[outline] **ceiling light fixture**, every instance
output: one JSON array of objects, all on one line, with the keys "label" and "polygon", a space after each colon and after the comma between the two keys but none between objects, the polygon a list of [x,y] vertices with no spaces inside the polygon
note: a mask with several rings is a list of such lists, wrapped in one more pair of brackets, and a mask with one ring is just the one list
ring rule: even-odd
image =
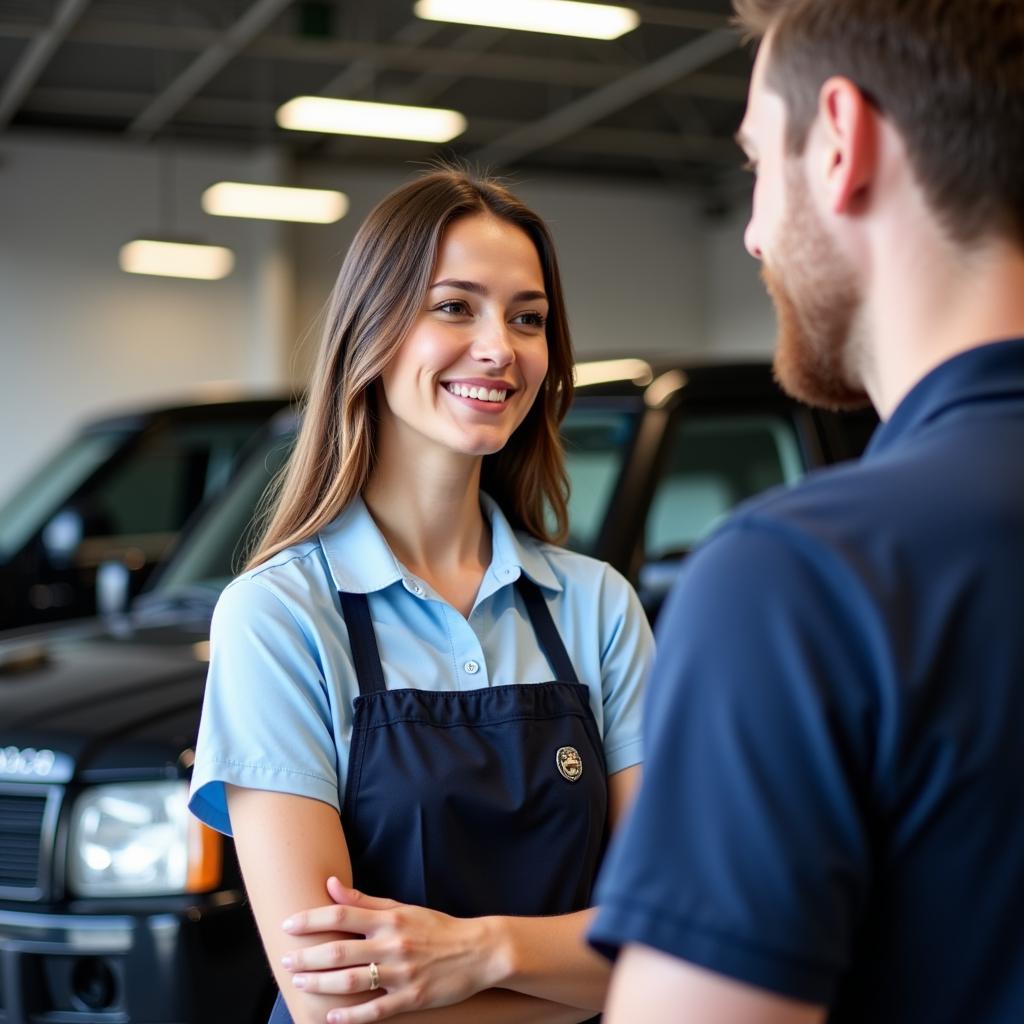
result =
[{"label": "ceiling light fixture", "polygon": [[122,246],[119,252],[119,265],[122,271],[135,274],[203,280],[218,280],[227,276],[233,270],[235,259],[233,252],[225,247],[202,244],[193,237],[183,236],[176,229],[176,154],[172,148],[158,155],[158,183],[160,214],[158,230],[151,234],[138,237]]},{"label": "ceiling light fixture", "polygon": [[119,264],[122,270],[129,273],[207,280],[216,280],[226,277],[234,267],[234,256],[231,250],[224,247],[154,239],[136,239],[120,247]]},{"label": "ceiling light fixture", "polygon": [[339,191],[251,184],[222,180],[203,191],[201,202],[203,210],[210,215],[327,224],[340,220],[347,212],[349,204],[347,196]]},{"label": "ceiling light fixture", "polygon": [[291,130],[444,143],[464,132],[467,126],[466,118],[458,112],[451,110],[309,96],[301,96],[288,101],[277,110],[276,119],[279,126]]},{"label": "ceiling light fixture", "polygon": [[414,13],[422,19],[608,40],[615,39],[635,29],[640,21],[638,13],[630,8],[569,0],[442,0],[419,0],[414,6]]},{"label": "ceiling light fixture", "polygon": [[653,372],[649,363],[640,359],[625,358],[621,359],[582,362],[575,365],[574,370],[575,383],[577,387],[622,381],[631,381],[642,386],[650,384],[653,379]]}]

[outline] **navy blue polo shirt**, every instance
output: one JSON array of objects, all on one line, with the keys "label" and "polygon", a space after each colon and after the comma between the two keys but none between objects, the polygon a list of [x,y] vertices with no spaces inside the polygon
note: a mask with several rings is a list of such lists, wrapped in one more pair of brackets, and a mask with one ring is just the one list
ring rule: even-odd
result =
[{"label": "navy blue polo shirt", "polygon": [[625,943],[640,943],[758,987],[831,1008],[830,1021],[881,1024],[1024,1022],[1024,339],[979,346],[946,362],[921,380],[878,431],[862,461],[824,471],[745,506],[690,558],[659,622],[658,652],[645,706],[645,778],[635,808],[613,843],[598,888],[599,913],[589,939],[608,955]]}]

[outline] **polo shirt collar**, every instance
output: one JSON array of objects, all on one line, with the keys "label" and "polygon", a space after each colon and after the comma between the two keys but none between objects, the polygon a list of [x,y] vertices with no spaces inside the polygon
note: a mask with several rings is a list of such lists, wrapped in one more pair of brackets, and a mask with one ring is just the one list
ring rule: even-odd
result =
[{"label": "polo shirt collar", "polygon": [[513,580],[523,573],[539,586],[555,591],[563,591],[563,586],[555,575],[543,553],[539,542],[532,538],[520,538],[515,532],[495,501],[485,493],[481,492],[481,505],[485,516],[489,517],[492,535],[492,555],[490,573],[502,581]]},{"label": "polo shirt collar", "polygon": [[899,404],[891,417],[876,430],[865,453],[865,459],[887,452],[905,438],[913,435],[951,410],[966,404],[1013,398],[1024,400],[1024,337],[985,344],[954,356],[931,371],[915,385]]},{"label": "polo shirt collar", "polygon": [[[408,572],[393,554],[360,495],[337,517],[319,532],[318,539],[325,556],[335,587],[341,592],[366,594],[382,590],[403,579]],[[524,573],[539,586],[560,592],[563,588],[536,542],[529,538],[519,539],[494,499],[481,492],[481,506],[490,523],[492,535],[492,557],[488,575],[502,585],[513,582]]]}]

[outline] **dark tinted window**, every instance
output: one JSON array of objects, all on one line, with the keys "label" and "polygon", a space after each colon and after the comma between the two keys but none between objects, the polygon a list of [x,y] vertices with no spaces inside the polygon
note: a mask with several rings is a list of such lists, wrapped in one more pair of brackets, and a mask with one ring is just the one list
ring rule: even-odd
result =
[{"label": "dark tinted window", "polygon": [[567,546],[586,553],[592,549],[612,498],[614,487],[629,451],[638,416],[630,409],[579,404],[572,408],[563,424],[562,432],[571,487],[569,507],[570,533]]},{"label": "dark tinted window", "polygon": [[91,432],[78,437],[62,448],[23,484],[12,493],[0,508],[0,559],[8,558],[21,549],[63,505],[70,494],[74,493],[131,435],[120,430]]},{"label": "dark tinted window", "polygon": [[669,451],[647,518],[644,541],[647,561],[680,555],[694,546],[735,504],[773,486],[797,481],[806,471],[793,424],[784,416],[767,414],[701,416],[680,416],[671,434]]}]

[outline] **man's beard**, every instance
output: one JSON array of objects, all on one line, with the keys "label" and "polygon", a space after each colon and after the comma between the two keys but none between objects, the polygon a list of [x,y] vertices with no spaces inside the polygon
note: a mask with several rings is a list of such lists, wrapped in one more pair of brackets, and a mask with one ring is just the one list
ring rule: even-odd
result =
[{"label": "man's beard", "polygon": [[775,306],[778,323],[778,335],[774,363],[775,378],[788,394],[811,405],[832,409],[860,408],[870,402],[863,388],[859,363],[862,355],[856,326],[862,298],[853,271],[823,227],[809,198],[798,167],[787,168],[785,225],[771,262],[763,267],[762,275]]}]

